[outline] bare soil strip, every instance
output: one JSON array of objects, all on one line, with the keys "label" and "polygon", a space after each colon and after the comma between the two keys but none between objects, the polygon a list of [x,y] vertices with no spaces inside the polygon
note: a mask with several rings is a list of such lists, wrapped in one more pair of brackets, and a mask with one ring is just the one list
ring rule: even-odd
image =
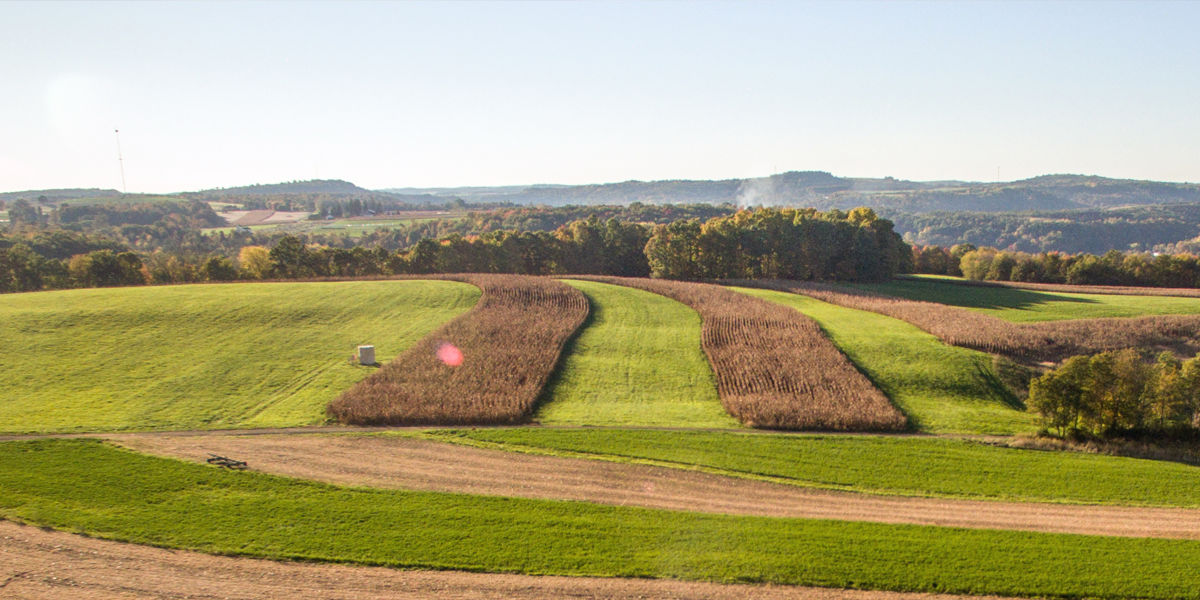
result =
[{"label": "bare soil strip", "polygon": [[280,562],[257,559],[223,557],[106,541],[0,521],[0,597],[25,600],[172,599],[231,599],[301,598],[349,600],[385,598],[489,599],[510,598],[548,599],[571,598],[656,599],[724,599],[749,598],[811,600],[927,600],[959,598],[952,596],[755,585],[727,585],[660,580],[554,577],[456,572],[407,571],[375,567]]},{"label": "bare soil strip", "polygon": [[[242,212],[234,219],[227,218],[231,225],[239,225],[244,226],[261,224],[275,212],[272,210],[254,210]],[[226,213],[231,216],[238,213]]]},{"label": "bare soil strip", "polygon": [[211,453],[247,461],[253,470],[338,484],[581,501],[709,513],[808,518],[1131,537],[1200,539],[1200,509],[1185,509],[1002,502],[873,495],[821,490],[678,469],[592,460],[522,454],[407,438],[348,436],[174,436],[130,435],[112,437],[122,444],[139,451],[203,462]]}]

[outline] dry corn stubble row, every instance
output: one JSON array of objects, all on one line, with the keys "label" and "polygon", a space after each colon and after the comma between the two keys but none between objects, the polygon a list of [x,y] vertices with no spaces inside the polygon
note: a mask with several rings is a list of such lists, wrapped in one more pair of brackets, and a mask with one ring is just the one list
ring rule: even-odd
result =
[{"label": "dry corn stubble row", "polygon": [[954,285],[982,287],[1000,287],[1060,293],[1148,296],[1188,297],[1200,298],[1200,289],[1188,288],[1167,288],[1124,286],[1092,285],[996,281],[961,280],[944,280]]},{"label": "dry corn stubble row", "polygon": [[[580,291],[555,280],[530,276],[469,274],[427,277],[467,282],[482,289],[482,296],[473,309],[443,326],[332,402],[327,412],[342,423],[403,425],[446,424],[510,424],[527,420],[539,395],[557,363],[565,343],[583,323],[589,311],[588,301]],[[448,343],[461,352],[461,364],[452,364],[438,353]]]},{"label": "dry corn stubble row", "polygon": [[1184,355],[1193,355],[1200,347],[1200,316],[1192,315],[1089,319],[1030,323],[1015,323],[966,309],[929,302],[909,300],[822,283],[783,281],[741,283],[807,295],[816,299],[846,307],[878,313],[905,321],[934,335],[949,344],[1005,355],[1021,361],[1059,361],[1071,356],[1125,348],[1143,348],[1155,350],[1171,350]]},{"label": "dry corn stubble row", "polygon": [[889,431],[906,429],[908,419],[838,350],[813,321],[795,310],[708,284],[646,279],[589,276],[579,278],[637,288],[669,297],[696,310],[702,318],[702,345],[716,377],[720,398],[727,412],[748,425],[765,428],[858,431]]}]

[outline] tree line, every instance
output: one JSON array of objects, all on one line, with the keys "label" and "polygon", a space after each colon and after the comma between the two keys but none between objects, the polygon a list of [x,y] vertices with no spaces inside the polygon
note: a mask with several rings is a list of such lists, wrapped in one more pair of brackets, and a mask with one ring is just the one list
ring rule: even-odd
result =
[{"label": "tree line", "polygon": [[54,288],[279,278],[343,277],[460,272],[536,274],[587,274],[678,279],[723,278],[778,278],[859,281],[886,279],[910,266],[910,248],[892,231],[890,222],[865,209],[821,213],[814,210],[758,209],[706,220],[689,219],[653,226],[596,217],[572,221],[552,232],[503,230],[468,236],[456,234],[418,240],[412,246],[395,252],[381,246],[344,248],[317,244],[301,236],[283,235],[265,244],[239,244],[235,253],[151,250],[125,246],[91,247],[92,238],[78,234],[57,241],[81,251],[65,256],[45,244],[46,232],[0,239],[0,291],[11,292]]},{"label": "tree line", "polygon": [[961,276],[974,280],[1069,284],[1159,287],[1200,287],[1200,257],[1190,254],[1175,254],[1125,253],[1113,250],[1102,255],[1086,254],[1065,254],[1053,252],[1035,254],[959,245],[949,249],[931,246],[913,248],[914,272]]},{"label": "tree line", "polygon": [[1200,203],[1172,205],[1136,206],[1106,209],[992,213],[984,212],[941,212],[920,214],[887,212],[907,240],[915,244],[949,247],[959,244],[966,244],[1032,253],[1055,251],[1071,253],[1103,253],[1113,249],[1124,251],[1163,250],[1169,245],[1195,236],[1200,224]]},{"label": "tree line", "polygon": [[1040,415],[1044,426],[1061,436],[1108,438],[1149,433],[1189,434],[1200,428],[1200,356],[1182,362],[1168,351],[1158,355],[1154,362],[1147,362],[1137,350],[1128,349],[1089,356],[1074,356],[1057,368],[1031,381],[1028,406]]}]

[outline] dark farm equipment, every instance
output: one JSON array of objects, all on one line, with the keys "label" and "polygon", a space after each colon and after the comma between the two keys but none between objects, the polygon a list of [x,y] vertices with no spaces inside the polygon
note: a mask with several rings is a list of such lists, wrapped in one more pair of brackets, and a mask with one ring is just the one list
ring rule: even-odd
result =
[{"label": "dark farm equipment", "polygon": [[247,462],[234,459],[210,453],[209,458],[205,459],[207,463],[217,466],[237,470],[243,470],[247,468]]}]

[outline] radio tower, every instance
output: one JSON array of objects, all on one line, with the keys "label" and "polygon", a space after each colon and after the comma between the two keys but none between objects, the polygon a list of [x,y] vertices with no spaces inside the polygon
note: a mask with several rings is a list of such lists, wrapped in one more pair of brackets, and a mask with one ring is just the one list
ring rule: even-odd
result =
[{"label": "radio tower", "polygon": [[114,129],[114,133],[116,137],[116,141],[118,152],[118,159],[122,183],[122,192],[123,194],[127,193],[125,176],[123,168],[123,157],[122,155],[118,129]]}]

